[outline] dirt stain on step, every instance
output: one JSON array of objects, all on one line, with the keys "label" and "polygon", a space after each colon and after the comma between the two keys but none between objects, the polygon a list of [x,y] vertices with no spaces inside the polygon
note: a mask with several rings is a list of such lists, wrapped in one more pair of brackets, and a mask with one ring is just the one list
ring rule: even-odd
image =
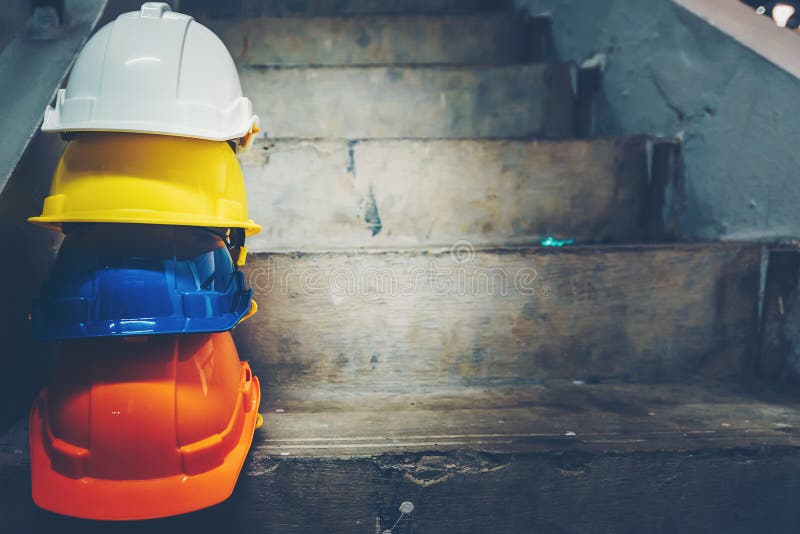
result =
[{"label": "dirt stain on step", "polygon": [[370,186],[369,190],[365,198],[363,199],[364,219],[367,228],[373,237],[380,233],[382,229],[382,224],[372,187]]}]

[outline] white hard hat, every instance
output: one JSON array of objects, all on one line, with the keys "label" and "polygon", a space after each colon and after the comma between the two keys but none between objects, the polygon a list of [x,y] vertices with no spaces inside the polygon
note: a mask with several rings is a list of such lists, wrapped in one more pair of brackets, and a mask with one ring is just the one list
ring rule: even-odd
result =
[{"label": "white hard hat", "polygon": [[220,141],[234,140],[245,149],[251,143],[254,131],[258,131],[258,117],[253,114],[251,101],[243,95],[236,67],[226,47],[214,33],[187,15],[172,12],[168,3],[148,2],[142,5],[140,11],[125,13],[99,30],[85,45],[76,60],[66,88],[58,91],[54,107],[48,107],[45,113],[42,132],[85,131],[115,131],[163,134]]}]

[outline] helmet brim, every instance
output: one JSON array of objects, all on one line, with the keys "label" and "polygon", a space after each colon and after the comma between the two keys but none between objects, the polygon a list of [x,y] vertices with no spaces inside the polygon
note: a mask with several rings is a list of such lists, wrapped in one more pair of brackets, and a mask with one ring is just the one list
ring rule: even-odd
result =
[{"label": "helmet brim", "polygon": [[181,215],[171,216],[162,214],[155,216],[153,212],[133,213],[122,215],[113,215],[94,212],[96,213],[84,213],[79,215],[41,216],[28,217],[28,221],[38,226],[52,230],[62,232],[62,224],[69,223],[103,223],[126,224],[141,224],[204,227],[223,228],[244,228],[246,237],[259,233],[262,229],[260,225],[252,221],[243,222],[239,220],[205,217],[191,218]]}]

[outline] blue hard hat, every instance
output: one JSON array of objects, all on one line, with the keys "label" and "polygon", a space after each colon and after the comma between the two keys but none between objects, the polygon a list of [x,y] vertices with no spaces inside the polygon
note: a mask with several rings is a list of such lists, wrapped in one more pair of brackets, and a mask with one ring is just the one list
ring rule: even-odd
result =
[{"label": "blue hard hat", "polygon": [[249,311],[252,291],[246,287],[244,276],[235,266],[223,238],[207,229],[190,227],[114,224],[87,224],[65,229],[67,233],[56,259],[49,281],[44,284],[40,297],[34,304],[32,314],[34,333],[40,340],[57,340],[82,338],[228,331]]}]

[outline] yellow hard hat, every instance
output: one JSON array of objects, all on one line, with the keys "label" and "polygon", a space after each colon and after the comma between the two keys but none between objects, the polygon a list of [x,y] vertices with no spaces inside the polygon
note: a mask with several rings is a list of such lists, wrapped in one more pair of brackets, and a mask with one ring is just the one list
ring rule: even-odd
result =
[{"label": "yellow hard hat", "polygon": [[247,236],[259,232],[261,227],[249,219],[243,176],[236,155],[227,142],[148,134],[122,133],[82,133],[69,143],[54,174],[50,194],[45,200],[42,215],[28,219],[34,223],[60,231],[62,223],[90,222],[160,224],[244,229]]}]

